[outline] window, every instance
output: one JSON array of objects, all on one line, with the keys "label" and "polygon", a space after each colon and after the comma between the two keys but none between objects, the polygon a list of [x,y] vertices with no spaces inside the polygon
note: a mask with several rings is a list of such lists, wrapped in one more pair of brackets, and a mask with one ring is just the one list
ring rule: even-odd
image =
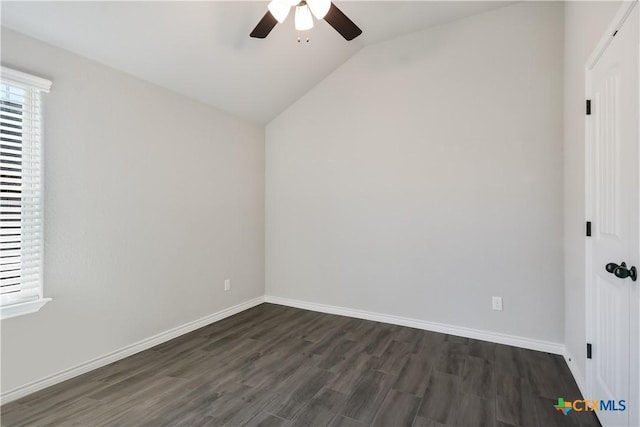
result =
[{"label": "window", "polygon": [[43,298],[43,193],[42,189],[43,167],[41,128],[41,93],[49,91],[52,82],[28,74],[2,67],[0,75],[0,292],[0,314],[2,319],[38,311],[49,299]]}]

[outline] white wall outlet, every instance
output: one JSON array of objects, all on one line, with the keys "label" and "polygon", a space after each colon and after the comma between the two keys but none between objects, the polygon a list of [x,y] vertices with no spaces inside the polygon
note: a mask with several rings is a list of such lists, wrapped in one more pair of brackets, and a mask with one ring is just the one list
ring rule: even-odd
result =
[{"label": "white wall outlet", "polygon": [[224,291],[230,291],[231,286],[230,281],[230,279],[225,279],[224,282]]},{"label": "white wall outlet", "polygon": [[492,298],[492,309],[494,310],[501,311],[503,310],[503,306],[502,297],[499,297],[495,296],[493,297]]}]

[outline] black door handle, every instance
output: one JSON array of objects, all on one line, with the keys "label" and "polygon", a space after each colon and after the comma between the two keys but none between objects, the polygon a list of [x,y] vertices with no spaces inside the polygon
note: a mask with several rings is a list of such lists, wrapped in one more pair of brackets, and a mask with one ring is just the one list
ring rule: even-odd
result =
[{"label": "black door handle", "polygon": [[617,277],[623,279],[630,277],[632,281],[637,281],[637,270],[635,266],[633,266],[628,270],[626,264],[627,263],[623,262],[619,265],[612,263],[608,263],[605,268],[607,272],[614,274]]},{"label": "black door handle", "polygon": [[618,264],[612,263],[608,263],[605,268],[608,273],[612,273],[613,274],[615,270],[616,269],[620,267]]}]

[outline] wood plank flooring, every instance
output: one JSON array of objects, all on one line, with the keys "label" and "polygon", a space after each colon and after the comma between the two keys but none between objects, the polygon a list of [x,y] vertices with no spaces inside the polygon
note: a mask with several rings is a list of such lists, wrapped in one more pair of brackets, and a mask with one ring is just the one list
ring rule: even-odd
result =
[{"label": "wood plank flooring", "polygon": [[0,407],[2,426],[327,426],[539,426],[599,426],[594,414],[570,412],[566,417],[552,408],[558,396],[570,401],[581,396],[564,361],[560,356],[420,330],[267,304],[254,308],[109,365]]}]

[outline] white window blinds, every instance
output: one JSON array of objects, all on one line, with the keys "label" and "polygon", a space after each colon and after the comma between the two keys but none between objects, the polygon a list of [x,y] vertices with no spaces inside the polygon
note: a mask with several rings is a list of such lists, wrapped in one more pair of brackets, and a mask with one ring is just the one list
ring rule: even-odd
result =
[{"label": "white window blinds", "polygon": [[48,92],[52,82],[2,67],[0,75],[0,285],[0,307],[42,299],[43,237],[43,194],[42,189],[43,167],[41,131],[41,92]]}]

